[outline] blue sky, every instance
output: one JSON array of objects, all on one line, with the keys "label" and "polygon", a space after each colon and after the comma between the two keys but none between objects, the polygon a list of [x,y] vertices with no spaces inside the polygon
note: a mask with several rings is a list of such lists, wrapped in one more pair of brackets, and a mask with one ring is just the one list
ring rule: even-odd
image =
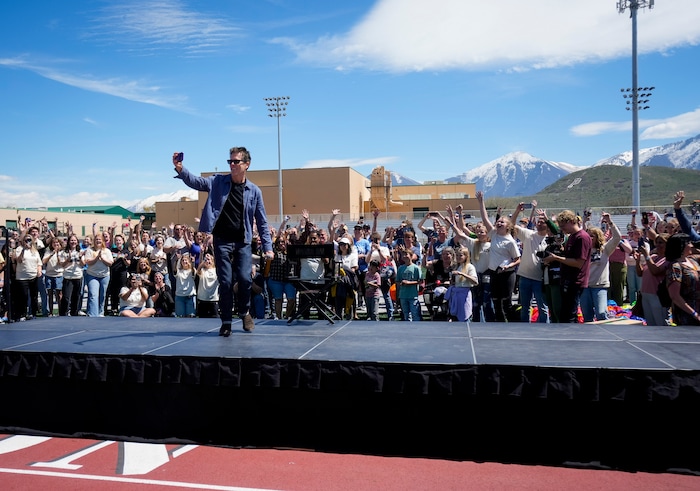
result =
[{"label": "blue sky", "polygon": [[[186,166],[196,173],[227,169],[228,147],[242,145],[251,149],[253,169],[277,169],[277,126],[263,102],[264,97],[290,96],[287,116],[281,119],[282,167],[287,168],[351,165],[366,176],[377,164],[419,181],[446,179],[517,150],[540,158],[583,166],[631,149],[631,121],[619,88],[631,86],[631,21],[628,13],[617,13],[616,1],[504,0],[493,2],[470,0],[101,0],[24,0],[0,5],[0,89],[3,97],[0,118],[0,207],[130,204],[145,197],[180,190],[183,184],[172,178],[171,152],[184,151]],[[696,76],[700,59],[700,9],[696,0],[659,0],[653,9],[638,12],[639,86],[656,86],[649,109],[640,113],[641,146],[647,148],[700,134],[700,101]]]}]

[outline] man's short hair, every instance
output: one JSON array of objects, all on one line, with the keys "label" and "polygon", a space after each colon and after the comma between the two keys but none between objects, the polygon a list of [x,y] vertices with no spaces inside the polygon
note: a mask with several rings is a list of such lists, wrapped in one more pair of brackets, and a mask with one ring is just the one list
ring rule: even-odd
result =
[{"label": "man's short hair", "polygon": [[230,155],[234,155],[238,153],[242,153],[243,155],[243,160],[250,163],[251,159],[250,152],[244,147],[231,147],[230,151],[229,152]]},{"label": "man's short hair", "polygon": [[577,217],[575,213],[573,211],[569,210],[564,210],[557,215],[557,221],[561,223],[565,223],[568,222],[573,223],[577,223]]}]

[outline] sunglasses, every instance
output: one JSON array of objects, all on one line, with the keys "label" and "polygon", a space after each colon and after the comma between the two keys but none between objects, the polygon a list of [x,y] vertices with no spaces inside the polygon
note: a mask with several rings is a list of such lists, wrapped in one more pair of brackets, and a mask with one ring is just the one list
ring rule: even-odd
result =
[{"label": "sunglasses", "polygon": [[230,164],[239,165],[246,162],[245,160],[233,159],[229,160],[226,161]]}]

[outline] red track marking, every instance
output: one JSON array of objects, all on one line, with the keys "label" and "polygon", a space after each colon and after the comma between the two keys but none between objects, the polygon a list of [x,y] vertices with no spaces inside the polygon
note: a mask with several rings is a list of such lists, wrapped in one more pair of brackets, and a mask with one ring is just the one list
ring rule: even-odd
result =
[{"label": "red track marking", "polygon": [[[167,490],[171,489],[328,491],[381,489],[389,491],[426,490],[514,489],[529,490],[553,489],[562,490],[695,490],[700,488],[700,477],[675,474],[657,474],[466,462],[425,459],[332,454],[295,450],[234,449],[201,446],[187,447],[172,445],[111,443],[94,440],[51,438],[29,447],[0,454],[0,487],[3,491],[32,489],[121,491],[131,489]],[[14,441],[6,435],[0,435],[0,451]],[[137,471],[139,467],[150,469],[143,474],[124,475],[128,470]],[[165,453],[168,461],[158,464]],[[123,465],[131,458],[132,466]]]}]

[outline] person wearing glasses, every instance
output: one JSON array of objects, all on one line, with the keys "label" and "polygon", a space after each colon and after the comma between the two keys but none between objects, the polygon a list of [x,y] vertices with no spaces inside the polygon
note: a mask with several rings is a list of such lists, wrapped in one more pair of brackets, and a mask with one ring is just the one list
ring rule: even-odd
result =
[{"label": "person wearing glasses", "polygon": [[169,278],[171,287],[175,287],[176,283],[175,273],[178,259],[178,257],[186,253],[189,253],[189,247],[185,238],[185,232],[186,226],[181,224],[171,224],[172,234],[165,239],[163,247],[164,252],[167,254],[169,270]]},{"label": "person wearing glasses", "polygon": [[[26,234],[20,240],[20,245],[15,249],[14,253],[16,284],[15,288],[12,293],[17,295],[13,298],[14,303],[13,316],[15,321],[26,320],[32,319],[36,316],[38,309],[38,286],[41,275],[42,267],[42,261],[36,245],[36,239],[30,234]],[[30,308],[28,315],[27,313],[28,303]]]},{"label": "person wearing glasses", "polygon": [[207,177],[195,176],[184,167],[181,153],[174,153],[172,161],[178,177],[190,188],[209,193],[199,223],[199,232],[212,233],[216,271],[219,282],[219,301],[221,324],[219,336],[230,337],[233,312],[233,285],[238,282],[237,303],[237,312],[242,321],[244,331],[251,332],[254,328],[254,321],[250,311],[252,279],[252,252],[253,228],[255,224],[262,243],[262,249],[267,259],[271,260],[274,256],[271,237],[262,195],[260,188],[246,178],[246,174],[251,162],[250,152],[244,147],[232,147],[229,152],[230,157],[228,162],[231,174],[217,174]]}]

